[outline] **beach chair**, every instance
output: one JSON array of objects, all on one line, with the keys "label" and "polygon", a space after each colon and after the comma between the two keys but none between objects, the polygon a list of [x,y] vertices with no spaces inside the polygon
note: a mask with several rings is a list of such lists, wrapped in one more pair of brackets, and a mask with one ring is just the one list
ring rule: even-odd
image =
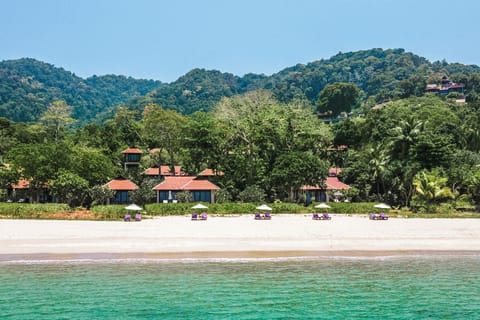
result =
[{"label": "beach chair", "polygon": [[381,212],[378,219],[381,220],[388,220],[389,217],[383,212]]},{"label": "beach chair", "polygon": [[315,220],[320,220],[319,214],[315,212],[314,214],[313,212],[312,219]]},{"label": "beach chair", "polygon": [[376,214],[372,212],[373,213],[370,213],[369,219],[372,220],[378,220],[379,218]]},{"label": "beach chair", "polygon": [[200,220],[207,220],[207,216],[208,217],[206,212],[202,212],[200,216]]},{"label": "beach chair", "polygon": [[263,218],[263,219],[267,220],[271,220],[271,214],[269,212],[265,212]]},{"label": "beach chair", "polygon": [[331,220],[331,215],[330,217],[329,213],[325,213],[327,212],[323,213],[321,217],[319,218],[322,220]]},{"label": "beach chair", "polygon": [[126,214],[124,217],[124,221],[131,221],[131,215],[130,214]]},{"label": "beach chair", "polygon": [[198,220],[198,214],[196,213],[192,213],[191,218],[191,220]]},{"label": "beach chair", "polygon": [[256,214],[255,212],[254,219],[257,220],[261,220],[262,219],[261,214],[257,212]]},{"label": "beach chair", "polygon": [[140,213],[137,213],[135,216],[135,221],[141,221],[142,219],[142,217]]}]

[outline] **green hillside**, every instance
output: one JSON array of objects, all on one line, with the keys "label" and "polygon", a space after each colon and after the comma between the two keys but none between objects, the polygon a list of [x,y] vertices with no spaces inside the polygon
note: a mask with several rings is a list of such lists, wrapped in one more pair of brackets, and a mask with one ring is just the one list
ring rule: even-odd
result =
[{"label": "green hillside", "polygon": [[183,114],[191,114],[197,111],[209,111],[224,97],[229,97],[259,89],[266,89],[272,91],[276,99],[285,103],[299,101],[313,108],[319,98],[319,94],[326,85],[338,82],[355,83],[362,91],[362,100],[370,98],[375,102],[382,102],[412,96],[422,96],[426,83],[435,83],[443,76],[447,76],[453,80],[464,84],[468,94],[476,96],[480,81],[480,67],[473,65],[464,65],[459,63],[435,62],[431,63],[427,59],[400,49],[371,49],[356,52],[340,53],[330,58],[286,68],[270,76],[249,74],[242,77],[214,70],[194,69],[173,82],[167,84],[151,80],[140,80],[129,77],[113,75],[95,76],[85,79],[80,78],[73,73],[46,63],[27,58],[0,62],[0,116],[18,122],[32,122],[37,120],[53,100],[64,100],[73,107],[73,117],[81,123],[87,123],[94,119],[102,120],[114,106],[125,105],[132,109],[141,111],[145,105],[152,103],[158,104],[166,109],[175,110]]},{"label": "green hillside", "polygon": [[100,114],[112,107],[130,101],[133,97],[144,95],[160,85],[160,82],[151,80],[137,80],[130,77],[110,75],[102,76],[95,76],[85,79],[80,78],[73,73],[46,63],[34,59],[24,58],[23,59],[4,61],[0,62],[0,117],[5,117],[16,122],[35,122],[53,100],[64,100],[73,107],[73,117],[83,123],[93,120]]}]

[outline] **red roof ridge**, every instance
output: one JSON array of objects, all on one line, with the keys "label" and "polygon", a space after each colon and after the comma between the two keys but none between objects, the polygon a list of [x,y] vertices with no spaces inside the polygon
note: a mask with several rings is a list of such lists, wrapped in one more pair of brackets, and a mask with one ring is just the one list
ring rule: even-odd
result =
[{"label": "red roof ridge", "polygon": [[122,151],[122,154],[142,154],[142,151],[138,148],[130,147],[132,148],[128,148]]}]

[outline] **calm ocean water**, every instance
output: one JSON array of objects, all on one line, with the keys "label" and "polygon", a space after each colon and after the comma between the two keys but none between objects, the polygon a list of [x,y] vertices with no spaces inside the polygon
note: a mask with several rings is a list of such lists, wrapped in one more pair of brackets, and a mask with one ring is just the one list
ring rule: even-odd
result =
[{"label": "calm ocean water", "polygon": [[0,319],[287,319],[480,319],[480,256],[419,256],[410,257],[274,259],[186,260],[116,260],[45,262],[0,262]]}]

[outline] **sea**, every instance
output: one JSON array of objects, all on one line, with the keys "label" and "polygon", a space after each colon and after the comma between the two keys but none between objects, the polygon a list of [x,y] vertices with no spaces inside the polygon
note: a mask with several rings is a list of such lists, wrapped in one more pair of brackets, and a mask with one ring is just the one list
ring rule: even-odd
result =
[{"label": "sea", "polygon": [[257,319],[480,319],[480,255],[429,255],[393,256],[348,256],[264,258],[135,259],[6,260],[0,262],[0,319]]}]

